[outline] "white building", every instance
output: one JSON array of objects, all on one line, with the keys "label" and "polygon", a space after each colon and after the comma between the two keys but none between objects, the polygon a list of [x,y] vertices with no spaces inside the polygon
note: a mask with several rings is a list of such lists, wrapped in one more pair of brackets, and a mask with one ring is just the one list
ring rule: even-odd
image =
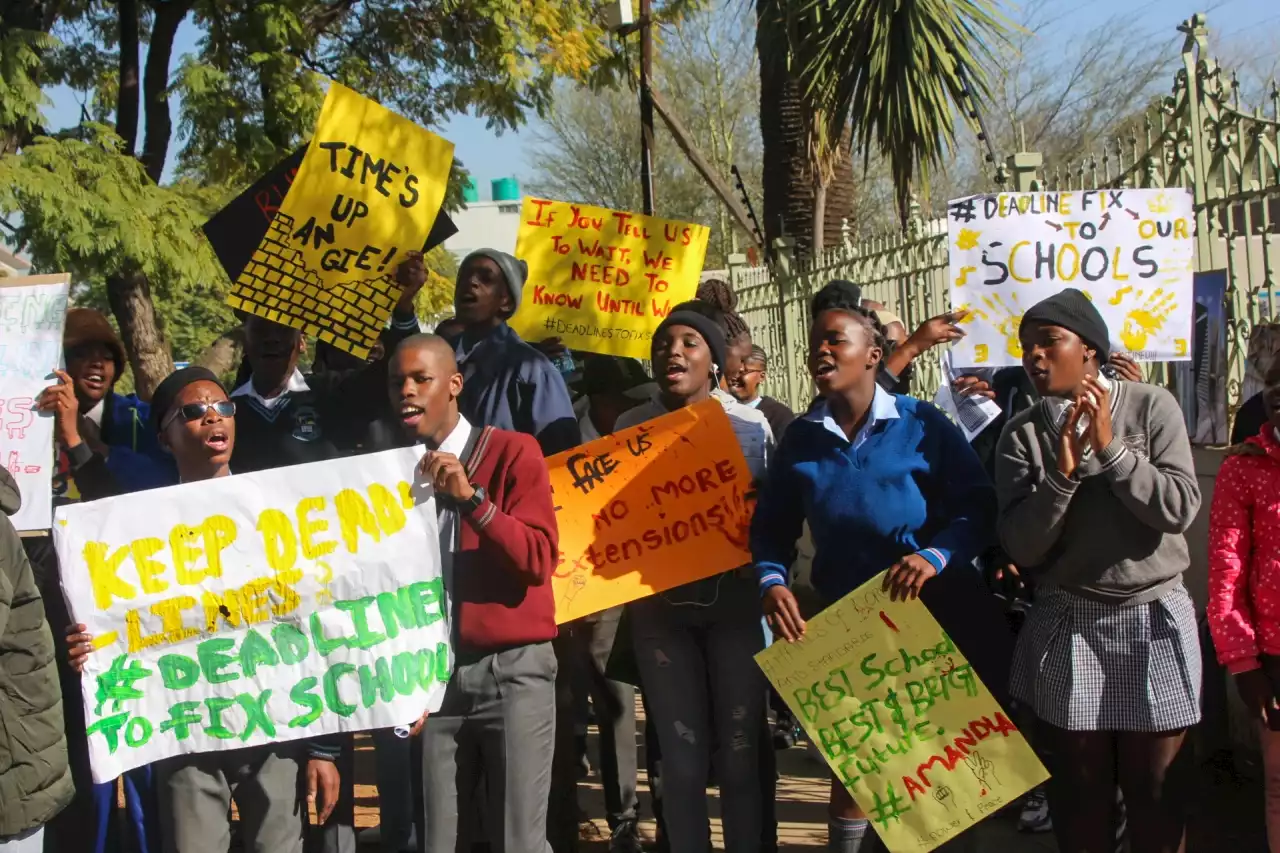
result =
[{"label": "white building", "polygon": [[481,201],[474,181],[464,192],[465,208],[450,215],[459,231],[443,245],[460,261],[469,253],[478,249],[489,248],[514,254],[519,227],[522,198],[518,183],[513,177],[492,180],[490,201]]},{"label": "white building", "polygon": [[30,275],[32,266],[31,262],[25,258],[9,250],[3,246],[0,246],[0,277],[23,276]]}]

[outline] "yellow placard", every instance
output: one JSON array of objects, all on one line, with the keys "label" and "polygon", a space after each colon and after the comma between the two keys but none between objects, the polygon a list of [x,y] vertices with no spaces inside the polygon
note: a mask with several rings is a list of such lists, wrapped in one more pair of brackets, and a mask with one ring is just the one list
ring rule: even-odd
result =
[{"label": "yellow placard", "polygon": [[803,640],[793,643],[778,641],[756,656],[756,660],[886,844],[893,853],[930,851],[1012,802],[1049,776],[1024,738],[923,603],[917,600],[894,602],[882,591],[883,573],[809,620]]},{"label": "yellow placard", "polygon": [[441,207],[452,161],[453,144],[338,83],[332,83],[305,158],[261,244],[234,284],[227,300],[229,306],[296,328],[358,356],[365,357],[386,322],[401,292],[394,271],[407,252],[421,248]]},{"label": "yellow placard", "polygon": [[695,296],[710,233],[708,227],[597,207],[526,197],[515,254],[528,263],[529,272],[520,307],[509,323],[524,340],[538,341],[557,336],[569,349],[643,359],[649,358],[652,334],[672,307]]},{"label": "yellow placard", "polygon": [[754,500],[751,474],[723,407],[713,399],[597,440],[548,460],[559,529],[560,558],[553,580],[559,624],[749,563],[748,531]]}]

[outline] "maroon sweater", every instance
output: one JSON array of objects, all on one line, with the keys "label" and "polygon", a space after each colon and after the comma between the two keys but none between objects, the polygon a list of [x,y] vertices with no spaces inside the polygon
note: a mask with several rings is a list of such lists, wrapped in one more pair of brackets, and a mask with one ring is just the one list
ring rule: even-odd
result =
[{"label": "maroon sweater", "polygon": [[484,651],[549,641],[557,636],[553,590],[550,579],[558,557],[558,532],[548,472],[539,445],[532,436],[486,426],[478,438],[466,467],[470,482],[485,489],[486,499],[474,512],[464,516],[460,528],[460,550],[453,556],[453,597],[458,643],[463,650]]}]

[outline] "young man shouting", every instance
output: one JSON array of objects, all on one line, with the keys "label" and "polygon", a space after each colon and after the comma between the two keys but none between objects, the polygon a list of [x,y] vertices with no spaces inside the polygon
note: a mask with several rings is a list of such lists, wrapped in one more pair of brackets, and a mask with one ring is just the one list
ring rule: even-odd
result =
[{"label": "young man shouting", "polygon": [[426,853],[450,853],[468,848],[466,836],[479,780],[484,779],[492,853],[545,853],[546,817],[555,729],[557,663],[551,642],[557,634],[551,576],[558,554],[558,535],[549,478],[538,443],[528,435],[471,424],[458,410],[464,386],[451,346],[435,335],[414,335],[400,344],[390,362],[389,398],[408,439],[427,446],[417,475],[431,484],[439,501],[441,550],[446,588],[450,596],[455,664],[441,708],[427,718],[423,727],[423,776]]}]

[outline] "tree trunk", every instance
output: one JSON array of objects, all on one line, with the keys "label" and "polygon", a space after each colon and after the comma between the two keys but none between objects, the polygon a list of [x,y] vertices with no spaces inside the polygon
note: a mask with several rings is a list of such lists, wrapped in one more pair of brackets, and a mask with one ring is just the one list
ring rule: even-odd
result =
[{"label": "tree trunk", "polygon": [[147,277],[139,271],[130,270],[107,279],[107,292],[109,304],[118,324],[133,373],[136,392],[142,400],[149,401],[155,388],[173,369],[173,362],[168,345],[159,329]]},{"label": "tree trunk", "polygon": [[821,258],[825,245],[825,238],[827,190],[827,185],[819,181],[813,193],[812,226],[812,249],[814,258]]},{"label": "tree trunk", "polygon": [[143,94],[146,102],[143,150],[140,159],[148,175],[158,183],[163,173],[172,131],[172,124],[168,94],[169,65],[176,31],[188,13],[194,0],[171,0],[156,5],[143,81]]},{"label": "tree trunk", "polygon": [[117,100],[116,132],[123,139],[123,152],[132,156],[136,148],[140,107],[139,42],[139,25],[137,0],[118,0],[119,54],[119,86]]},{"label": "tree trunk", "polygon": [[[771,249],[775,239],[784,235],[795,240],[797,256],[812,256],[815,244],[818,182],[808,156],[809,121],[803,102],[800,85],[790,73],[780,37],[766,28],[779,26],[770,20],[772,0],[757,0],[757,48],[760,66],[760,123],[763,152],[763,224],[767,246]],[[852,215],[855,192],[850,152],[851,137],[846,129],[834,175],[829,182],[821,214],[824,234],[838,235],[845,219]]]},{"label": "tree trunk", "polygon": [[242,327],[238,326],[225,332],[202,352],[191,364],[203,367],[220,376],[230,373],[237,365],[244,343],[244,336]]}]

